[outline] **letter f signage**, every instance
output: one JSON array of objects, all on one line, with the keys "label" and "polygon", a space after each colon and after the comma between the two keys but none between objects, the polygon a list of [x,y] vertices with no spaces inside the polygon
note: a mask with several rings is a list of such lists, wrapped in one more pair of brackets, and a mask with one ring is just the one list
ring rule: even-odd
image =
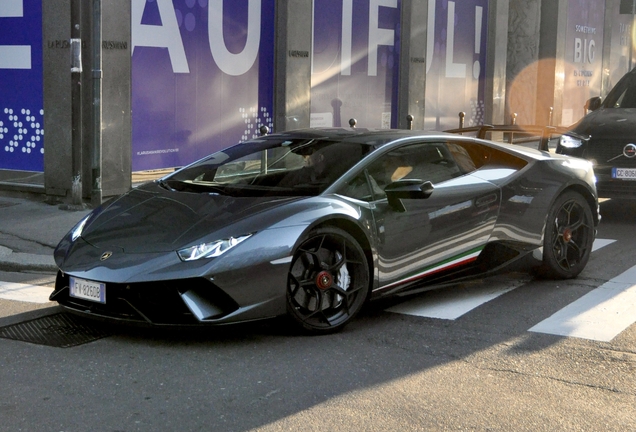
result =
[{"label": "letter f signage", "polygon": [[[0,69],[31,69],[31,45],[0,45]],[[7,18],[19,18],[23,17],[23,0],[0,0],[0,23]]]}]

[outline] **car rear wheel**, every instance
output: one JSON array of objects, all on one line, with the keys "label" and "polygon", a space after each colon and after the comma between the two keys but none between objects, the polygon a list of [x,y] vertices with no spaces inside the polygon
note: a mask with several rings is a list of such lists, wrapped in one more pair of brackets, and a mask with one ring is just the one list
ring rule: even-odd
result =
[{"label": "car rear wheel", "polygon": [[581,272],[587,263],[590,256],[595,234],[595,230],[592,213],[589,204],[580,194],[573,192],[566,192],[556,200],[548,215],[545,232],[543,252],[543,264],[540,270],[540,274],[547,277],[563,279],[574,278]]},{"label": "car rear wheel", "polygon": [[290,317],[305,331],[315,334],[324,334],[339,331],[355,317],[367,299],[369,288],[369,272],[366,257],[362,249],[353,237],[344,231],[336,228],[323,228],[312,231],[295,252],[288,277],[287,298],[287,310]]}]

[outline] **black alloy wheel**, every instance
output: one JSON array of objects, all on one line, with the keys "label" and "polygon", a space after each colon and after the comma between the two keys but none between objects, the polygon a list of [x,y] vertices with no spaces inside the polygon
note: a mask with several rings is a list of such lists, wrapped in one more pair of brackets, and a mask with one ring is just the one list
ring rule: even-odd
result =
[{"label": "black alloy wheel", "polygon": [[589,204],[580,194],[573,192],[566,192],[557,198],[548,215],[546,226],[543,251],[543,264],[540,270],[541,276],[563,279],[574,278],[583,270],[589,259],[594,241],[595,231],[592,213]]},{"label": "black alloy wheel", "polygon": [[289,315],[304,331],[315,334],[325,334],[339,331],[354,318],[366,301],[369,291],[369,272],[366,257],[362,249],[353,237],[341,229],[328,227],[312,231],[295,252],[288,277],[287,296],[287,309]]}]

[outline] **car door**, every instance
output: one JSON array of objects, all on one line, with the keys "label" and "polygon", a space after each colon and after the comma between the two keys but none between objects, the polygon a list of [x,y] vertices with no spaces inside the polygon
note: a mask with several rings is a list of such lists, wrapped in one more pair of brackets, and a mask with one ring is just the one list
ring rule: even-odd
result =
[{"label": "car door", "polygon": [[[386,289],[425,277],[472,261],[476,258],[491,234],[498,214],[501,197],[498,187],[471,174],[475,169],[468,154],[458,145],[447,142],[430,142],[406,145],[388,152],[369,165],[364,172],[372,197],[359,195],[358,198],[370,201],[377,235],[377,262],[380,289]],[[430,181],[434,189],[428,198],[401,198],[402,208],[391,205],[384,190],[391,183],[416,179],[422,182]]]}]

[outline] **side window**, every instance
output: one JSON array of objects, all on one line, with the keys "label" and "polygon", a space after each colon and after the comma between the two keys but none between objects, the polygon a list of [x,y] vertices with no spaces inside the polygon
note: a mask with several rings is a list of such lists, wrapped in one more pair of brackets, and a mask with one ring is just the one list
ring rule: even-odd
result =
[{"label": "side window", "polygon": [[392,182],[401,179],[418,179],[424,181],[429,181],[435,184],[443,182],[464,174],[453,157],[446,143],[422,143],[403,147],[392,152],[387,155],[393,159],[393,163],[396,168],[389,167]]},{"label": "side window", "polygon": [[633,86],[628,86],[618,99],[615,105],[616,108],[636,108],[636,86],[632,85]]},{"label": "side window", "polygon": [[340,193],[347,196],[366,201],[378,200],[386,197],[384,190],[386,186],[393,182],[403,179],[417,179],[423,181],[431,181],[434,185],[462,175],[466,172],[456,162],[446,143],[423,143],[408,145],[392,151],[382,156],[373,162],[363,171],[346,185]]},{"label": "side window", "polygon": [[629,108],[636,107],[636,80],[632,74],[629,74],[622,77],[606,97],[602,105],[607,108]]},{"label": "side window", "polygon": [[368,171],[366,169],[360,173],[346,184],[339,193],[357,199],[368,202],[380,199],[385,197],[383,190],[378,187],[368,175]]},{"label": "side window", "polygon": [[465,174],[475,171],[479,168],[488,160],[488,156],[484,151],[483,147],[477,144],[461,143],[448,143],[447,145],[450,152],[455,160],[461,171]]}]

